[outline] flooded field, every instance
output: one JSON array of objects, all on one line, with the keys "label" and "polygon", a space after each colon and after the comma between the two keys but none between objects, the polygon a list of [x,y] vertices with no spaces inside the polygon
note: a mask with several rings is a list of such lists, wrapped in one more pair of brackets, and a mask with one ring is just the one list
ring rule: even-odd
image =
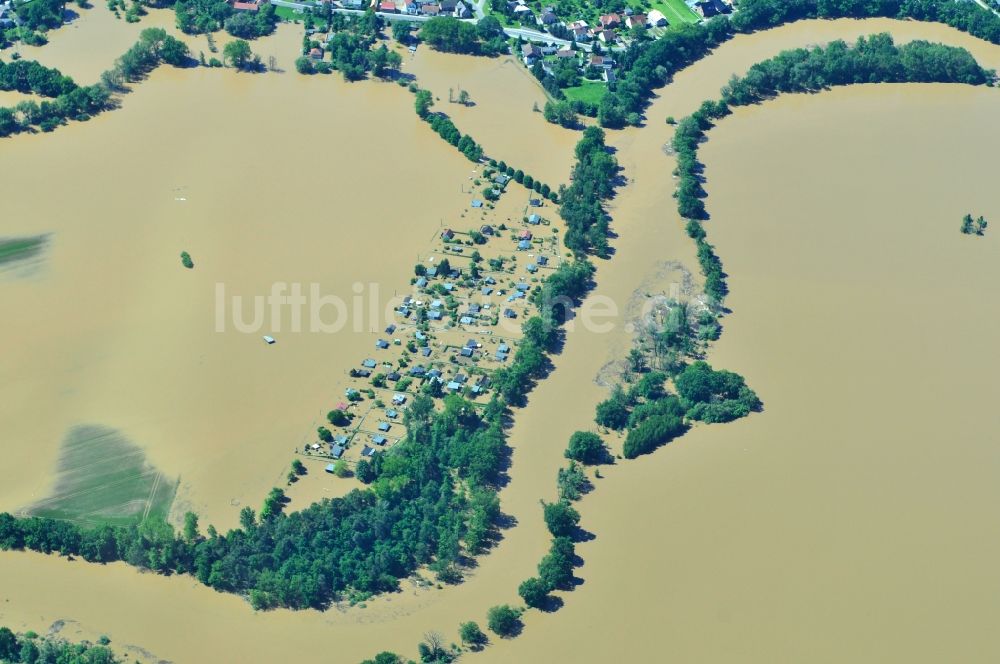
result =
[{"label": "flooded field", "polygon": [[[1,157],[6,195],[4,235],[51,235],[33,280],[0,280],[0,298],[18,316],[7,323],[5,337],[24,351],[2,357],[4,413],[2,422],[12,457],[1,472],[0,504],[9,510],[35,502],[47,494],[60,442],[71,427],[82,424],[111,427],[147,452],[149,462],[180,482],[178,509],[193,508],[221,529],[234,525],[240,505],[256,506],[268,488],[283,480],[294,449],[310,438],[343,392],[336,387],[351,366],[367,355],[383,325],[380,308],[370,321],[369,297],[382,303],[410,281],[414,265],[445,222],[456,223],[470,203],[470,163],[416,120],[409,93],[391,83],[344,84],[338,77],[302,77],[293,73],[253,75],[206,69],[179,70],[163,67],[125,96],[122,109],[45,134],[5,140]],[[323,295],[362,305],[363,317],[351,320],[340,333],[291,333],[288,315],[253,334],[235,330],[231,304],[218,332],[217,283],[228,297],[268,297],[275,283],[318,287]],[[284,26],[269,43],[276,51],[294,53],[298,39],[294,26]],[[521,214],[527,193],[505,200],[507,216]],[[196,268],[183,269],[179,252],[190,252]],[[266,347],[260,335],[273,334],[280,342]],[[349,129],[378,124],[375,134]],[[85,167],[100,153],[102,168]],[[253,321],[248,305],[241,319]],[[337,318],[328,307],[324,320]]]},{"label": "flooded field", "polygon": [[[998,426],[988,407],[991,333],[1000,315],[987,295],[997,264],[995,239],[960,236],[957,222],[966,211],[1000,219],[989,166],[999,147],[990,135],[1000,108],[996,91],[924,86],[847,89],[743,110],[713,131],[703,154],[709,170],[710,236],[732,277],[726,332],[710,360],[744,375],[766,403],[766,412],[735,424],[700,428],[650,457],[609,468],[580,509],[595,540],[579,545],[582,584],[552,616],[529,612],[523,637],[488,647],[481,661],[606,661],[613,658],[695,661],[994,661],[1000,648],[986,630],[997,620],[995,559],[1000,545],[990,525],[998,458],[989,442]],[[342,85],[338,80],[161,69],[128,96],[123,109],[49,135],[6,141],[0,159],[13,199],[11,235],[53,234],[40,274],[29,281],[0,281],[0,297],[9,310],[23,312],[5,331],[26,352],[0,358],[0,374],[14,377],[0,388],[10,463],[0,468],[0,507],[25,505],[48,491],[64,432],[83,421],[115,428],[145,450],[154,466],[181,479],[181,496],[210,522],[232,524],[239,504],[257,504],[334,401],[345,369],[371,352],[372,335],[283,335],[269,348],[255,335],[213,332],[214,283],[225,282],[235,294],[266,294],[273,281],[316,281],[347,298],[355,281],[407,284],[415,260],[439,230],[444,210],[463,211],[468,195],[454,191],[470,164],[415,120],[409,96],[394,85]],[[516,584],[531,575],[548,542],[537,499],[551,500],[567,436],[591,426],[593,407],[607,392],[593,381],[605,364],[627,351],[631,333],[619,321],[611,335],[573,331],[554,371],[515,418],[511,483],[502,493],[503,510],[519,523],[460,587],[406,591],[346,611],[254,613],[242,599],[213,592],[187,577],[172,578],[27,554],[0,554],[0,623],[39,630],[65,618],[67,635],[109,634],[118,646],[133,644],[172,661],[278,661],[293,643],[299,661],[355,661],[387,648],[411,655],[425,630],[440,630],[450,642],[461,620],[484,620],[488,606],[516,599]],[[875,22],[809,22],[735,40],[677,78],[651,108],[649,126],[612,135],[630,184],[614,203],[617,256],[599,267],[597,295],[625,304],[675,260],[693,268],[693,250],[674,212],[664,116],[688,113],[734,74],[784,48],[883,30],[967,46],[988,67],[1000,64],[999,51],[940,26]],[[490,150],[471,119],[485,104],[454,118]],[[403,143],[421,159],[409,170],[392,151]],[[98,173],[84,165],[99,151],[106,166]],[[344,131],[373,121],[378,114],[379,132]],[[179,251],[191,251],[195,270],[180,267]],[[29,175],[44,167],[51,176],[44,185]],[[38,581],[64,590],[56,602]]]},{"label": "flooded field", "polygon": [[[462,132],[468,133],[483,146],[487,154],[499,160],[503,160],[557,189],[559,184],[566,184],[573,157],[573,149],[581,134],[546,122],[541,113],[531,110],[536,106],[542,110],[547,99],[544,90],[525,67],[513,55],[494,58],[471,58],[436,52],[422,46],[414,56],[404,55],[403,72],[415,75],[420,86],[432,91],[437,99],[435,109],[448,114]],[[449,102],[449,89],[457,100],[460,89],[468,92],[472,103],[468,106]]]}]

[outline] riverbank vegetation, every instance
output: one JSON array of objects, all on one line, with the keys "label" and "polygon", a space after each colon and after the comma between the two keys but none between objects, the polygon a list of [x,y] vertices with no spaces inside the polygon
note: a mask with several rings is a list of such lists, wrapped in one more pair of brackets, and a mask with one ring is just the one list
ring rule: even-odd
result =
[{"label": "riverbank vegetation", "polygon": [[838,40],[824,47],[783,51],[773,58],[753,65],[743,77],[733,77],[722,90],[720,100],[703,102],[698,111],[678,122],[672,144],[677,160],[678,187],[676,193],[679,214],[687,220],[687,233],[697,244],[699,262],[706,280],[705,292],[717,303],[728,293],[721,262],[708,242],[702,222],[708,216],[704,205],[703,166],[698,159],[698,150],[714,121],[730,113],[730,108],[758,103],[783,93],[820,91],[835,86],[863,83],[957,83],[980,85],[993,80],[994,73],[980,67],[968,50],[919,40],[898,47],[887,33],[860,38],[852,47]]},{"label": "riverbank vegetation", "polygon": [[107,646],[109,641],[103,636],[100,644],[96,645],[89,642],[71,643],[54,635],[43,636],[33,632],[18,634],[5,627],[0,627],[0,662],[8,662],[12,664],[49,664],[115,664],[121,662]]},{"label": "riverbank vegetation", "polygon": [[0,62],[0,89],[31,93],[48,98],[40,102],[25,100],[10,108],[0,107],[0,137],[31,130],[36,127],[48,132],[68,120],[85,120],[109,107],[111,103],[110,92],[104,85],[79,86],[69,77],[54,69],[46,67],[34,61],[18,60],[10,63]]},{"label": "riverbank vegetation", "polygon": [[710,51],[739,33],[749,33],[808,18],[864,18],[883,17],[943,23],[994,44],[1000,43],[1000,17],[972,2],[955,2],[951,0],[880,0],[873,2],[827,2],[820,0],[741,0],[738,11],[731,16],[719,16],[698,25],[683,24],[670,27],[659,40],[635,43],[620,59],[619,76],[599,105],[598,118],[602,126],[616,128],[629,124],[640,124],[643,110],[653,91],[667,83],[677,72],[707,55]]},{"label": "riverbank vegetation", "polygon": [[79,86],[69,77],[36,62],[19,60],[8,64],[0,62],[0,88],[34,93],[52,99],[39,102],[32,100],[23,101],[11,108],[0,108],[0,137],[33,130],[51,131],[70,120],[84,121],[101,112],[116,107],[116,100],[111,93],[127,91],[127,83],[138,81],[162,63],[182,67],[192,63],[187,45],[159,28],[147,28],[140,33],[139,40],[116,60],[112,68],[102,73],[100,83],[88,86]]},{"label": "riverbank vegetation", "polygon": [[479,20],[476,25],[450,17],[435,17],[423,23],[418,34],[420,39],[438,51],[476,55],[493,56],[509,52],[506,37],[499,22],[491,15]]},{"label": "riverbank vegetation", "polygon": [[560,213],[567,226],[564,242],[567,248],[580,255],[592,252],[601,257],[608,257],[610,248],[608,244],[609,218],[601,203],[612,196],[619,166],[616,159],[609,152],[606,145],[604,132],[598,127],[587,127],[575,149],[576,161],[574,165],[569,186],[561,188],[559,196],[561,202]]}]

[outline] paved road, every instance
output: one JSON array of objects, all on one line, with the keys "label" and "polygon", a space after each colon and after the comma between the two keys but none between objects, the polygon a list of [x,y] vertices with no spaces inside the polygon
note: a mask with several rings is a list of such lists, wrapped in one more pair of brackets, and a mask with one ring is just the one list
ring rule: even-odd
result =
[{"label": "paved road", "polygon": [[975,0],[980,6],[997,15],[1000,16],[1000,12],[994,9],[983,0]]}]

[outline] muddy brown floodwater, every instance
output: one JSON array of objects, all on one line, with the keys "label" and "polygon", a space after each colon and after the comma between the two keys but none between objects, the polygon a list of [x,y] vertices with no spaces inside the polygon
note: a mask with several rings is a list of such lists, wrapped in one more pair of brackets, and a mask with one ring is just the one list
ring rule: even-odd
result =
[{"label": "muddy brown floodwater", "polygon": [[[580,545],[582,583],[555,614],[528,613],[522,637],[488,647],[481,661],[996,661],[998,537],[990,509],[997,501],[997,421],[989,402],[998,307],[989,297],[998,264],[996,239],[960,236],[957,223],[965,211],[1000,219],[992,173],[1000,98],[995,91],[951,86],[853,87],[741,110],[714,129],[703,151],[709,178],[710,236],[730,273],[732,314],[711,361],[744,374],[766,403],[766,412],[732,425],[701,427],[653,456],[611,467],[582,504],[583,524],[597,539]],[[212,505],[235,497],[256,503],[295,443],[329,402],[327,377],[368,348],[368,335],[284,339],[264,354],[256,335],[214,334],[203,322],[215,280],[251,294],[276,279],[315,279],[342,293],[355,279],[398,283],[410,273],[409,244],[425,243],[450,195],[435,188],[468,164],[414,119],[409,98],[391,85],[346,86],[332,80],[160,70],[128,97],[123,109],[49,135],[6,141],[1,161],[18,233],[55,233],[41,276],[25,282],[0,282],[5,309],[20,314],[5,325],[5,338],[25,352],[2,358],[4,422],[3,506],[43,490],[62,430],[82,418],[122,429],[164,470],[181,474],[220,521],[234,510]],[[0,554],[0,623],[39,630],[66,618],[68,634],[109,634],[121,647],[132,643],[172,661],[355,661],[387,648],[410,654],[425,630],[441,630],[450,642],[461,620],[484,620],[489,605],[516,601],[516,583],[531,575],[547,544],[537,499],[552,500],[563,447],[572,430],[591,427],[593,405],[607,393],[593,382],[604,363],[626,351],[630,333],[619,324],[607,335],[577,329],[511,430],[512,480],[502,493],[503,509],[519,522],[463,585],[442,590],[410,590],[349,611],[254,613],[241,598],[216,593],[192,581],[23,553]],[[686,115],[734,74],[784,48],[890,29],[901,38],[925,38],[967,46],[987,67],[1000,65],[1000,50],[940,26],[884,21],[806,22],[734,40],[677,77],[650,109],[649,126],[612,135],[630,184],[613,203],[617,256],[599,267],[597,292],[623,304],[670,260],[694,267],[693,252],[674,211],[665,115]],[[27,174],[42,170],[61,186],[55,194]],[[189,249],[198,267],[182,272],[176,254]],[[379,131],[348,130],[370,124],[375,113]],[[416,166],[399,175],[408,154]]]}]

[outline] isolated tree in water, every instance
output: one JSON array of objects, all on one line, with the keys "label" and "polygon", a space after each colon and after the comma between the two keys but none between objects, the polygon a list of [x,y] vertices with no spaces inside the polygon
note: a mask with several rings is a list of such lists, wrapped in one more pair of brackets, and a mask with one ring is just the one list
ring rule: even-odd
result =
[{"label": "isolated tree in water", "polygon": [[245,69],[250,62],[252,57],[252,52],[248,42],[241,39],[237,39],[225,45],[223,52],[223,56],[225,61],[232,66],[238,69]]}]

